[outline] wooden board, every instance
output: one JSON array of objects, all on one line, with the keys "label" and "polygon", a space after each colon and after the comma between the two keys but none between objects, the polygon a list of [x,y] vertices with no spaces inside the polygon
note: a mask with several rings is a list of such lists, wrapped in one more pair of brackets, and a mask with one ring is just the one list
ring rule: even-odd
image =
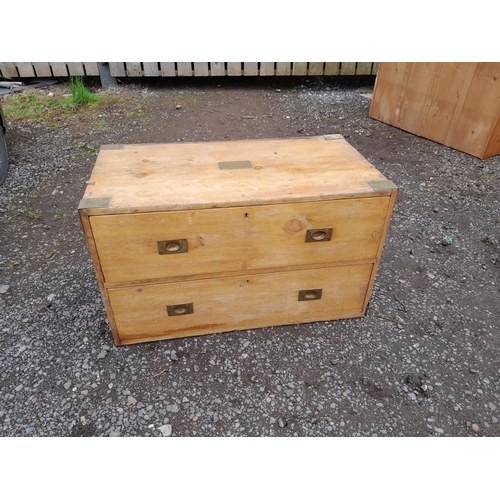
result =
[{"label": "wooden board", "polygon": [[370,111],[371,117],[413,133],[478,157],[483,158],[500,153],[500,140],[498,136],[498,125],[500,117],[500,63],[459,63],[382,63],[379,68]]},{"label": "wooden board", "polygon": [[293,62],[292,65],[292,75],[297,76],[303,76],[307,75],[307,69],[308,63],[306,62]]},{"label": "wooden board", "polygon": [[226,75],[224,62],[211,62],[210,65],[210,72],[211,76],[224,76]]},{"label": "wooden board", "polygon": [[33,64],[35,71],[37,77],[53,77],[49,63],[45,62],[33,62]]},{"label": "wooden board", "polygon": [[356,63],[354,62],[343,62],[341,63],[340,74],[343,75],[355,75],[356,73]]},{"label": "wooden board", "polygon": [[144,76],[147,77],[154,77],[159,76],[160,72],[157,62],[145,62],[143,63],[144,71]]},{"label": "wooden board", "polygon": [[56,77],[67,77],[68,75],[67,67],[65,62],[51,62],[49,63],[52,69],[53,76]]},{"label": "wooden board", "polygon": [[177,62],[177,76],[182,77],[189,77],[193,76],[193,72],[191,62]]},{"label": "wooden board", "polygon": [[309,62],[308,67],[308,75],[312,76],[319,75],[323,75],[324,73],[324,63],[322,62]]},{"label": "wooden board", "polygon": [[[389,197],[377,197],[335,201],[205,210],[184,212],[168,212],[90,217],[90,222],[106,283],[119,283],[159,279],[200,276],[218,272],[269,270],[273,268],[357,261],[374,260],[377,254],[389,203]],[[187,239],[187,252],[168,255],[158,253],[158,241]],[[306,230],[330,228],[334,231],[330,241],[306,242]]]},{"label": "wooden board", "polygon": [[161,76],[168,77],[174,77],[176,76],[175,63],[173,62],[160,62],[161,74]]},{"label": "wooden board", "polygon": [[260,76],[273,76],[275,75],[274,62],[260,62]]},{"label": "wooden board", "polygon": [[326,62],[325,65],[325,70],[324,74],[327,75],[336,75],[340,74],[340,63],[338,62]]},{"label": "wooden board", "polygon": [[70,75],[75,76],[85,76],[85,73],[83,65],[81,62],[68,62],[67,65]]},{"label": "wooden board", "polygon": [[242,71],[241,62],[228,62],[227,65],[227,76],[240,76],[242,75]]},{"label": "wooden board", "polygon": [[276,65],[276,76],[290,76],[291,74],[291,63],[289,62],[277,62]]},{"label": "wooden board", "polygon": [[[235,277],[111,289],[107,291],[120,336],[120,343],[125,344],[235,330],[293,324],[299,322],[321,321],[341,318],[362,316],[368,281],[373,265],[345,266]],[[179,316],[168,316],[167,305],[193,303],[193,313]],[[299,290],[322,289],[321,300],[298,301]]]},{"label": "wooden board", "polygon": [[15,63],[11,62],[0,62],[0,75],[4,78],[16,78],[20,75],[18,75],[18,71]]},{"label": "wooden board", "polygon": [[19,73],[19,77],[36,77],[33,66],[31,62],[15,62],[16,65]]},{"label": "wooden board", "polygon": [[142,75],[142,71],[141,62],[126,62],[126,73],[128,77],[141,77]]},{"label": "wooden board", "polygon": [[99,76],[99,70],[97,62],[83,62],[85,73],[88,76]]},{"label": "wooden board", "polygon": [[258,63],[256,62],[244,62],[243,65],[244,70],[243,71],[244,76],[257,76],[259,75],[258,68]]},{"label": "wooden board", "polygon": [[194,76],[199,77],[206,77],[210,75],[209,71],[208,62],[194,62]]},{"label": "wooden board", "polygon": [[356,65],[356,74],[359,75],[371,75],[372,73],[372,62],[357,62]]},{"label": "wooden board", "polygon": [[[242,140],[236,141],[110,146],[101,149],[81,204],[89,215],[151,211],[184,210],[248,205],[251,198],[253,205],[314,201],[359,196],[387,196],[395,189],[394,185],[384,186],[387,179],[340,136],[321,136],[295,139]],[[253,168],[220,170],[218,162],[250,161]],[[378,183],[374,189],[372,182]]]},{"label": "wooden board", "polygon": [[113,77],[125,77],[126,75],[125,68],[125,64],[122,62],[109,62],[110,74]]}]

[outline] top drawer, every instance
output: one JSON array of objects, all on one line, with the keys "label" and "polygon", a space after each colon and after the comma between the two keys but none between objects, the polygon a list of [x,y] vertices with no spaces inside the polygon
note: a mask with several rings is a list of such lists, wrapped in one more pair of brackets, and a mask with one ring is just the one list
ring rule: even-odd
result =
[{"label": "top drawer", "polygon": [[90,222],[105,281],[109,284],[137,282],[147,280],[202,276],[207,274],[277,268],[295,266],[375,259],[380,242],[389,205],[389,196],[332,201],[171,212],[90,216]]}]

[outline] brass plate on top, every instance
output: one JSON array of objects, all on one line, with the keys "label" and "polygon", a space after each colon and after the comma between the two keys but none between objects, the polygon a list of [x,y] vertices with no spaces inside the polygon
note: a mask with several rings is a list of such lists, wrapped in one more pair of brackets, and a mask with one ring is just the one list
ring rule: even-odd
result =
[{"label": "brass plate on top", "polygon": [[253,168],[252,162],[248,161],[227,161],[225,162],[220,162],[218,163],[219,167],[219,169],[223,170],[234,169],[238,169]]}]

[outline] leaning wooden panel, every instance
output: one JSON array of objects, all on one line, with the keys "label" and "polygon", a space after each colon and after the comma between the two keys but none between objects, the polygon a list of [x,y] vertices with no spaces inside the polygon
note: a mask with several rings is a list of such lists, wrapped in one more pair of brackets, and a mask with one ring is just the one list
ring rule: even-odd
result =
[{"label": "leaning wooden panel", "polygon": [[[372,268],[371,264],[366,265],[333,267],[302,271],[297,271],[204,280],[170,284],[110,289],[108,293],[119,333],[120,343],[124,344],[229,331],[362,316],[368,281]],[[179,307],[180,315],[169,315],[169,307]],[[299,301],[300,291],[305,292]]]},{"label": "leaning wooden panel", "polygon": [[[485,158],[491,133],[495,128],[500,116],[500,63],[478,63],[472,80],[470,84],[458,124],[449,142],[450,147],[458,149],[480,158]],[[500,148],[495,149],[489,148],[489,156],[500,154]]]},{"label": "leaning wooden panel", "polygon": [[33,64],[37,77],[52,77],[52,74],[51,69],[48,63],[46,62],[34,62]]},{"label": "leaning wooden panel", "polygon": [[433,99],[437,85],[441,75],[442,63],[412,63],[409,67],[410,70],[403,97],[400,108],[396,108],[395,126],[419,135],[425,125]]},{"label": "leaning wooden panel", "polygon": [[486,158],[500,153],[500,141],[498,135],[500,112],[500,63],[471,63],[380,63],[369,116],[394,126],[480,158]]}]

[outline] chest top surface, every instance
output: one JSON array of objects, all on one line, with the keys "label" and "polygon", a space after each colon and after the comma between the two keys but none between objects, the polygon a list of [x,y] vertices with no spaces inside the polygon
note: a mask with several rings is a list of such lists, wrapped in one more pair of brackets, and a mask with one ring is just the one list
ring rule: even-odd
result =
[{"label": "chest top surface", "polygon": [[302,202],[356,197],[385,196],[397,188],[339,135],[289,139],[269,139],[190,143],[121,145],[102,146],[79,208],[91,215],[148,211],[181,210]]}]

